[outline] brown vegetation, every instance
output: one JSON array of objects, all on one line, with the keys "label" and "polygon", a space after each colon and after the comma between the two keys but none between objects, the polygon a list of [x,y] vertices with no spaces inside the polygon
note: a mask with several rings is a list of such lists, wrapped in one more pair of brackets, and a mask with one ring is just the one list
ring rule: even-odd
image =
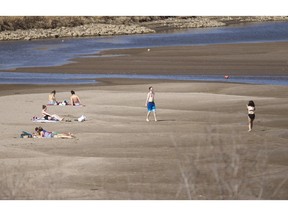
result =
[{"label": "brown vegetation", "polygon": [[117,24],[126,24],[126,25],[138,23],[148,22],[166,19],[170,17],[160,16],[122,16],[118,17],[112,16],[4,16],[0,18],[0,31],[8,31],[6,30],[13,31],[17,30],[38,29],[40,28],[45,29],[52,29],[62,27],[74,27],[82,25],[94,23]]},{"label": "brown vegetation", "polygon": [[141,34],[165,32],[173,30],[193,28],[218,27],[233,24],[252,22],[283,21],[287,21],[288,17],[282,16],[248,16],[244,17],[238,16],[197,16],[199,17],[191,16],[8,16],[0,17],[0,41],[13,40],[28,40],[53,38],[74,37],[97,36],[106,36],[130,34]]},{"label": "brown vegetation", "polygon": [[[148,25],[151,27],[156,24],[160,22],[165,20],[171,22],[174,20],[190,21],[201,17],[189,16],[4,16],[0,17],[0,32],[3,31],[27,30],[30,29],[52,29],[64,27],[74,27],[89,24],[99,24],[132,25],[139,24],[144,25]],[[288,17],[276,16],[263,16],[259,17],[253,16],[248,16],[244,17],[239,16],[209,17],[207,16],[208,19],[225,23],[226,24],[231,24],[247,22],[268,21],[287,21]]]}]

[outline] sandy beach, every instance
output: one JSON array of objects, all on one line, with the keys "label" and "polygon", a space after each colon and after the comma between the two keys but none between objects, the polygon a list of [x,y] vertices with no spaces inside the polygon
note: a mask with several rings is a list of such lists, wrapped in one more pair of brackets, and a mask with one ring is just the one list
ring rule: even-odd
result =
[{"label": "sandy beach", "polygon": [[[102,83],[97,85],[57,86],[0,85],[1,124],[2,138],[0,142],[1,159],[0,164],[0,199],[61,199],[72,200],[76,199],[103,200],[184,200],[188,199],[205,200],[259,200],[279,200],[288,198],[288,161],[287,157],[288,121],[287,109],[288,103],[288,86],[259,85],[156,80],[102,79]],[[102,58],[76,58],[74,63],[57,67],[37,68],[20,68],[12,71],[46,72],[89,73],[218,74],[287,75],[287,43],[266,43],[163,48],[139,49],[106,51],[100,54]],[[41,115],[41,105],[47,103],[48,95],[54,88],[57,92],[56,96],[58,100],[68,99],[73,88],[86,106],[82,107],[60,106],[50,106],[47,112],[59,114],[72,122],[46,123],[33,123],[30,118]],[[36,126],[41,126],[49,131],[72,132],[76,139],[19,139],[22,130],[32,132]],[[149,85],[155,87],[158,121],[145,122],[146,113],[145,100]],[[246,105],[249,100],[254,100],[256,105],[256,116],[255,125],[252,132],[248,132],[248,125]],[[87,121],[81,122],[73,121],[83,114],[87,117]],[[125,54],[125,56],[104,57],[112,54]]]}]

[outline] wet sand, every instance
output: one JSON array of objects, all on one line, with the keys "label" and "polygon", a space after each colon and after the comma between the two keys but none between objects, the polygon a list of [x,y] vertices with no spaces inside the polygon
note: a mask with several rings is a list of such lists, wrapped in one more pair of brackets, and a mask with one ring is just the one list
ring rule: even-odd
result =
[{"label": "wet sand", "polygon": [[61,66],[53,67],[18,68],[13,72],[38,72],[61,73],[94,73],[107,74],[111,73],[122,74],[177,74],[206,75],[249,75],[253,76],[262,75],[287,75],[288,69],[287,59],[288,51],[288,42],[271,42],[269,43],[224,44],[219,45],[197,46],[175,47],[168,47],[150,48],[149,52],[148,48],[113,50],[109,50],[93,56],[89,58],[83,58],[73,59],[73,63]]},{"label": "wet sand", "polygon": [[[1,157],[0,166],[0,199],[91,199],[95,200],[132,199],[167,200],[206,199],[218,200],[243,199],[248,200],[263,199],[276,200],[288,198],[287,162],[288,117],[287,113],[288,99],[288,86],[257,85],[222,83],[206,83],[154,80],[105,79],[101,85],[77,86],[1,86],[0,112],[2,137],[0,144]],[[235,45],[239,50],[230,49],[232,45],[219,45],[182,48],[178,47],[153,49],[149,52],[143,49],[112,51],[130,54],[123,57],[78,59],[78,63],[57,67],[35,68],[35,72],[75,72],[80,69],[85,73],[112,72],[134,72],[176,73],[212,73],[212,68],[227,70],[237,63],[235,75],[249,69],[252,74],[262,75],[272,70],[274,74],[285,74],[286,43],[257,44]],[[56,88],[58,100],[68,99],[72,87],[87,107],[53,106],[48,108],[48,112],[63,116],[72,122],[46,123],[36,124],[31,121],[32,116],[40,116],[41,105],[47,103],[48,93]],[[36,126],[41,126],[49,131],[70,132],[76,135],[76,139],[22,139],[18,137],[23,130],[32,132]],[[145,122],[146,110],[144,103],[149,85],[155,87],[158,122]],[[256,116],[255,125],[252,132],[248,132],[246,104],[249,100],[254,100],[256,104]],[[81,123],[74,120],[83,114],[87,116],[87,121]],[[31,72],[31,68],[26,68],[27,71]]]}]

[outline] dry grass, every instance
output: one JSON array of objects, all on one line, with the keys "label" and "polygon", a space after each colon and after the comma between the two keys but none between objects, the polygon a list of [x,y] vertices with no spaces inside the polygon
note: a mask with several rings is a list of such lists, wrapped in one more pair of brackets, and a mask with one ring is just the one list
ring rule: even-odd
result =
[{"label": "dry grass", "polygon": [[88,24],[92,22],[96,22],[98,18],[96,17],[71,17],[51,16],[10,16],[6,17],[0,17],[0,31],[11,30],[16,30],[20,29],[24,30],[28,29],[41,28],[45,29],[63,27],[73,27],[85,24]]},{"label": "dry grass", "polygon": [[1,173],[0,176],[0,200],[14,200],[49,199],[53,198],[58,191],[57,187],[57,183],[58,180],[53,177],[55,172],[58,172],[58,177],[61,178],[61,174],[58,169],[54,170],[48,167],[47,163],[45,161],[41,162],[42,170],[33,170],[25,172],[22,170],[32,166],[24,162],[19,159],[17,163],[13,165],[11,163],[10,165],[3,163],[0,164]]},{"label": "dry grass", "polygon": [[[52,29],[64,27],[74,27],[82,25],[96,23],[120,25],[132,25],[139,24],[144,26],[149,25],[153,30],[154,25],[160,25],[157,21],[161,21],[166,20],[170,18],[174,18],[172,22],[176,20],[188,20],[188,23],[191,18],[198,18],[195,16],[4,16],[0,17],[0,31],[9,31],[35,29]],[[280,21],[287,21],[288,17],[280,16],[271,16],[273,17],[265,16],[260,17],[254,16],[245,16],[247,17],[239,16],[232,16],[216,17],[210,16],[212,17],[204,17],[211,20],[215,20],[224,23],[229,24],[233,24],[249,22]]]},{"label": "dry grass", "polygon": [[2,16],[0,19],[0,31],[10,30],[11,31],[20,29],[22,30],[43,28],[44,29],[52,29],[62,27],[73,27],[82,25],[87,24],[95,23],[118,24],[131,24],[147,22],[158,20],[166,19],[169,17],[161,16],[117,16],[119,17],[111,16]]},{"label": "dry grass", "polygon": [[[237,132],[232,133],[230,137],[226,137],[225,141],[217,132],[211,132],[211,128],[208,127],[206,132],[207,134],[206,140],[202,140],[206,143],[196,143],[195,152],[188,157],[181,153],[181,147],[175,137],[171,136],[171,140],[179,157],[178,171],[181,180],[177,191],[175,199],[186,195],[186,199],[195,200],[203,200],[207,199],[220,200],[241,200],[249,198],[255,200],[272,199],[276,199],[280,196],[279,192],[286,182],[288,178],[283,179],[272,191],[274,191],[271,195],[268,186],[270,183],[269,174],[267,146],[270,146],[264,138],[262,150],[256,151],[251,151],[251,149],[242,143],[241,136],[237,135]],[[203,144],[210,147],[202,151]]]}]

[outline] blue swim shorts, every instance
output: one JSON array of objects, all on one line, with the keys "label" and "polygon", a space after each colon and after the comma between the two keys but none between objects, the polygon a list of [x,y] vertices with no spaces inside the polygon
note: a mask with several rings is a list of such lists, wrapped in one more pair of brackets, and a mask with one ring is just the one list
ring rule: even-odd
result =
[{"label": "blue swim shorts", "polygon": [[148,102],[147,107],[148,111],[156,111],[156,106],[154,102]]}]

